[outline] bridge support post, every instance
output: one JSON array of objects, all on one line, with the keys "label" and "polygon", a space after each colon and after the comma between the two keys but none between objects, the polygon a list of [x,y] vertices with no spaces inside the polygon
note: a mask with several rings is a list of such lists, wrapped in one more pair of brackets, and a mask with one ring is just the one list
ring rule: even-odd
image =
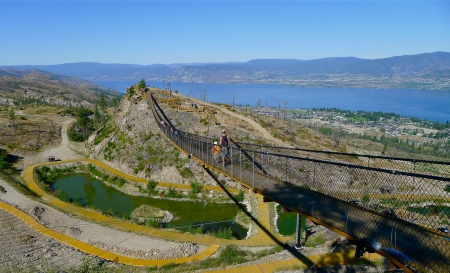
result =
[{"label": "bridge support post", "polygon": [[304,217],[297,214],[297,218],[296,233],[296,240],[295,249],[299,250],[302,249],[303,249],[303,246],[301,244],[301,242],[302,226],[305,222],[305,221]]}]

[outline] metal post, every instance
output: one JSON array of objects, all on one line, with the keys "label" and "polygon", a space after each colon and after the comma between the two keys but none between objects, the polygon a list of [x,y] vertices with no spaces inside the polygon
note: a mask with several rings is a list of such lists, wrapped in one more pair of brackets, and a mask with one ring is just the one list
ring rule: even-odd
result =
[{"label": "metal post", "polygon": [[316,170],[315,172],[316,168],[316,162],[312,163],[314,164],[313,167],[313,185],[315,186],[316,179],[315,175],[316,177]]},{"label": "metal post", "polygon": [[243,166],[242,165],[242,150],[241,147],[239,151],[240,151],[239,157],[240,155],[240,168],[241,166],[240,173],[240,179],[241,183],[243,182],[242,179]]},{"label": "metal post", "polygon": [[346,222],[345,227],[345,231],[348,231],[348,212],[346,215]]},{"label": "metal post", "polygon": [[350,168],[348,163],[347,168],[348,183],[347,184],[348,186],[347,195],[348,193],[350,197],[351,196],[350,189],[351,178],[350,173]]},{"label": "metal post", "polygon": [[285,181],[287,182],[288,181],[288,177],[286,176],[288,176],[287,173],[287,162],[288,158],[286,156],[285,159],[286,157],[285,164]]},{"label": "metal post", "polygon": [[297,215],[297,219],[296,234],[296,241],[295,248],[298,250],[304,248],[301,246],[301,242],[302,224],[302,215],[301,217],[298,213]]},{"label": "metal post", "polygon": [[396,197],[397,199],[396,194],[396,179],[395,170],[393,170],[394,180],[394,191],[393,206],[393,210],[395,210],[396,202]]},{"label": "metal post", "polygon": [[261,156],[260,154],[261,158],[261,170],[263,174],[264,172],[264,156],[261,150]]},{"label": "metal post", "polygon": [[230,155],[229,164],[231,164],[231,176],[234,177],[234,164],[232,164],[233,158],[233,147],[230,147]]},{"label": "metal post", "polygon": [[252,179],[252,185],[253,189],[255,188],[254,185],[254,178],[255,170],[254,165],[255,167],[255,161],[254,163],[255,159],[255,150],[253,150],[253,156],[252,160],[253,158],[253,162],[252,166],[253,164]]}]

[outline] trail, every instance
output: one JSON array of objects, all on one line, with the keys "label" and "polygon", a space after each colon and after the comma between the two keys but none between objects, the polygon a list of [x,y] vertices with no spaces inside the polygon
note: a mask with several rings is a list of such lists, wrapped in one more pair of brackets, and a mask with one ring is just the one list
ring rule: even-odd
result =
[{"label": "trail", "polygon": [[[226,114],[231,116],[235,118],[243,120],[250,124],[263,138],[273,142],[278,146],[292,148],[292,146],[288,144],[287,144],[279,139],[275,138],[264,128],[258,123],[252,119],[239,114],[233,112],[225,108],[221,107],[220,106],[219,110]],[[194,98],[189,98],[182,95],[176,94],[174,94],[174,95],[190,99],[197,102],[199,104],[203,104],[218,109],[217,105],[199,100]]]},{"label": "trail", "polygon": [[[23,169],[30,165],[44,162],[48,160],[48,156],[55,156],[56,160],[61,160],[77,158],[81,157],[80,154],[75,151],[73,146],[80,146],[84,144],[73,143],[69,140],[67,135],[67,131],[71,123],[76,120],[73,118],[66,118],[63,122],[57,121],[62,127],[61,132],[61,143],[52,147],[47,148],[36,154],[24,156],[23,163]],[[77,147],[78,150],[81,147]]]}]

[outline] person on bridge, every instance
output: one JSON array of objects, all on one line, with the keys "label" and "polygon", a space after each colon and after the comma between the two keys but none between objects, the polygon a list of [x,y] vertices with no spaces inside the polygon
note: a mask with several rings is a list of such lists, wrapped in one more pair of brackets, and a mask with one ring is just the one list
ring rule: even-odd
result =
[{"label": "person on bridge", "polygon": [[213,149],[212,147],[213,156],[215,163],[218,164],[218,158],[220,157],[221,153],[220,147],[217,142],[216,140],[214,143]]},{"label": "person on bridge", "polygon": [[222,135],[220,138],[220,146],[223,147],[224,163],[225,166],[227,166],[228,155],[230,154],[230,146],[231,142],[230,138],[226,133],[225,129],[222,129]]}]

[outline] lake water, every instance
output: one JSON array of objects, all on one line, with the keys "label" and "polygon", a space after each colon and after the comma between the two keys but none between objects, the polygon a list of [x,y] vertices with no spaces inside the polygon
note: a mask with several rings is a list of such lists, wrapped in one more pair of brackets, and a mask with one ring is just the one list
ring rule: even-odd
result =
[{"label": "lake water", "polygon": [[[450,119],[450,91],[422,90],[394,89],[354,89],[312,88],[300,88],[282,85],[262,84],[214,84],[180,83],[172,82],[171,86],[172,90],[178,90],[180,94],[200,99],[205,96],[207,102],[216,102],[232,104],[233,98],[236,105],[242,105],[257,106],[259,100],[262,106],[284,107],[287,101],[287,108],[336,108],[354,111],[361,110],[370,111],[393,112],[408,117],[415,117],[444,123]],[[95,82],[125,94],[126,88],[136,83],[131,82]],[[148,86],[162,88],[168,87],[162,82],[147,82]]]},{"label": "lake water", "polygon": [[85,206],[91,205],[104,211],[111,210],[114,215],[121,217],[125,215],[129,216],[133,210],[143,205],[149,205],[160,209],[168,211],[173,214],[174,219],[167,224],[167,228],[173,228],[184,231],[189,227],[195,228],[200,225],[203,225],[206,232],[216,232],[220,230],[231,228],[235,238],[240,239],[246,238],[247,230],[233,221],[240,209],[235,203],[221,203],[186,201],[182,201],[154,198],[143,196],[132,196],[121,192],[110,186],[106,185],[87,174],[81,173],[64,175],[58,177],[51,187],[55,190],[61,190],[67,193],[68,197],[78,201]]}]

